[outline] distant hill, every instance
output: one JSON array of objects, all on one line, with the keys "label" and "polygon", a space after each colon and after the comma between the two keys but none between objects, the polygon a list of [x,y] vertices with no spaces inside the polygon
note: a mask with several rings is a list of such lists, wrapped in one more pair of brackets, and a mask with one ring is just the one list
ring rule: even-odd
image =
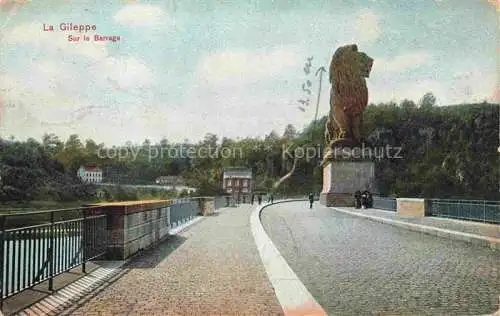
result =
[{"label": "distant hill", "polygon": [[26,142],[10,141],[0,140],[0,201],[19,201],[42,200],[67,201],[80,200],[87,200],[94,197],[94,189],[91,185],[83,184],[75,173],[66,170],[64,166],[50,155],[40,143],[30,140]]},{"label": "distant hill", "polygon": [[[55,135],[45,135],[41,143],[31,139],[25,142],[0,140],[0,173],[1,179],[0,201],[23,200],[49,200],[68,201],[93,198],[95,190],[94,186],[83,184],[76,176],[76,169],[83,164],[99,165],[105,170],[112,170],[121,184],[152,184],[159,175],[178,175],[186,179],[186,186],[199,188],[198,195],[221,195],[223,170],[232,167],[250,167],[257,189],[268,191],[274,182],[288,172],[293,164],[293,157],[284,154],[284,148],[310,147],[321,148],[324,143],[324,127],[326,116],[299,131],[289,124],[281,136],[273,130],[264,139],[248,138],[237,140],[226,138],[219,139],[215,134],[207,134],[205,139],[195,144],[182,144],[196,150],[206,148],[222,148],[235,155],[206,155],[175,157],[149,157],[151,147],[174,147],[180,144],[170,144],[166,138],[156,145],[147,140],[140,146],[137,157],[117,158],[100,158],[97,152],[105,146],[92,140],[80,141],[78,135],[72,135],[64,143]],[[482,199],[499,200],[500,158],[497,150],[499,146],[499,115],[500,105],[488,103],[435,106],[432,102],[417,104],[407,99],[398,104],[392,103],[369,105],[364,112],[362,132],[368,142],[377,148],[393,147],[392,158],[386,154],[375,162],[379,190],[381,194],[408,197]],[[299,159],[294,174],[281,185],[277,193],[293,195],[322,190],[322,172],[318,165],[321,155],[309,159]],[[127,193],[127,199],[136,195]]]}]

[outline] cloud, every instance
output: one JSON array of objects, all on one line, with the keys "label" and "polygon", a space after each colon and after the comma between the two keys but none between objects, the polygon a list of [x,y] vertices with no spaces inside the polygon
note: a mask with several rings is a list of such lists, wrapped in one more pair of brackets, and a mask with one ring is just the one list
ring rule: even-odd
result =
[{"label": "cloud", "polygon": [[491,102],[498,101],[498,90],[494,91],[497,87],[497,75],[493,72],[489,72],[479,68],[457,71],[454,76],[451,76],[447,79],[443,78],[439,79],[425,78],[420,77],[419,80],[404,80],[401,78],[386,79],[374,76],[367,80],[370,101],[375,103],[384,102],[391,100],[398,102],[404,99],[409,99],[417,102],[427,92],[433,92],[437,99],[439,105],[447,105],[465,103],[483,102],[485,99]]},{"label": "cloud", "polygon": [[124,25],[135,27],[151,26],[163,23],[168,17],[166,13],[160,8],[155,6],[143,4],[127,4],[120,10],[115,14],[114,19],[117,23]]},{"label": "cloud", "polygon": [[[25,135],[41,135],[42,130],[56,128],[65,135],[78,128],[82,131],[88,131],[103,128],[110,125],[109,120],[123,115],[117,110],[121,105],[120,91],[127,93],[123,97],[139,101],[146,100],[143,93],[129,94],[131,89],[144,87],[154,82],[153,72],[139,60],[132,57],[124,57],[118,58],[110,57],[82,72],[78,67],[72,64],[65,64],[51,60],[27,63],[22,72],[0,75],[0,97],[7,105],[2,116],[2,129],[9,131],[17,131],[16,125],[31,126],[21,133]],[[111,93],[112,97],[103,97]],[[142,102],[145,108],[148,102]],[[102,99],[95,99],[97,94]],[[92,94],[94,98],[88,98]]]},{"label": "cloud", "polygon": [[500,88],[494,88],[494,89],[491,94],[488,98],[488,101],[495,103],[500,103]]},{"label": "cloud", "polygon": [[60,94],[50,90],[38,89],[33,89],[33,81],[28,81],[12,75],[5,74],[0,76],[0,85],[1,97],[8,106],[6,106],[5,113],[4,128],[15,130],[20,126],[40,127],[40,124],[63,122],[69,120],[72,113],[79,109],[90,105],[88,102],[70,95]]},{"label": "cloud", "polygon": [[431,62],[432,55],[428,52],[424,51],[410,53],[399,55],[391,59],[383,58],[376,58],[372,69],[376,72],[384,73],[391,72],[402,72],[406,70],[411,69],[417,68],[426,63]]},{"label": "cloud", "polygon": [[[69,42],[68,37],[69,33],[64,33],[57,30],[53,32],[47,31],[43,31],[43,23],[35,21],[36,22],[27,23],[6,29],[2,33],[3,39],[3,43],[8,44],[30,44],[36,47],[46,50],[58,51],[59,50],[73,54],[88,57],[94,59],[98,59],[105,58],[108,54],[106,47],[106,42],[95,41],[83,42]],[[96,33],[94,32],[87,32],[86,35],[92,38]],[[55,28],[59,26],[54,26]]]},{"label": "cloud", "polygon": [[500,12],[500,0],[486,0],[489,4],[496,8],[497,11]]},{"label": "cloud", "polygon": [[468,101],[471,102],[483,102],[485,99],[489,101],[494,102],[498,100],[498,76],[489,69],[483,69],[479,67],[477,67],[464,70],[458,71],[453,75],[452,80],[449,86],[449,94],[455,104]]},{"label": "cloud", "polygon": [[[234,137],[260,136],[264,133],[268,133],[273,129],[281,133],[288,123],[292,124],[299,128],[309,123],[315,113],[311,111],[304,113],[298,110],[292,93],[281,91],[262,93],[256,93],[250,89],[239,89],[224,91],[223,96],[199,89],[193,89],[188,97],[178,109],[166,108],[169,113],[168,124],[169,130],[178,135],[189,135],[189,138],[199,138],[208,132],[215,133],[221,137]],[[199,124],[200,118],[206,123]]]},{"label": "cloud", "polygon": [[151,69],[146,66],[143,62],[133,57],[117,57],[119,58],[109,57],[101,63],[95,65],[96,69],[96,72],[100,73],[105,78],[111,80],[111,83],[115,85],[115,88],[123,89],[138,88],[152,84],[154,79],[154,75]]},{"label": "cloud", "polygon": [[424,79],[416,81],[404,81],[394,80],[391,82],[385,82],[371,79],[367,81],[369,93],[369,102],[378,103],[385,103],[391,101],[399,103],[401,100],[408,99],[417,102],[421,99],[424,94],[431,91],[436,97],[438,105],[444,105],[448,104],[448,95],[442,84],[438,81],[434,79]]},{"label": "cloud", "polygon": [[5,12],[10,12],[8,13],[14,14],[18,12],[19,8],[28,3],[32,1],[30,0],[0,0],[0,9]]},{"label": "cloud", "polygon": [[356,36],[358,40],[366,44],[375,42],[379,38],[381,34],[381,30],[379,21],[381,20],[378,15],[372,12],[366,12],[359,14],[356,18],[355,26]]},{"label": "cloud", "polygon": [[16,137],[31,137],[40,138],[44,132],[52,132],[63,138],[67,138],[71,133],[77,133],[82,139],[89,138],[95,138],[99,141],[112,141],[121,140],[135,126],[133,120],[123,121],[125,111],[116,106],[107,107],[100,105],[102,102],[86,99],[86,95],[66,95],[56,91],[45,92],[32,90],[31,86],[19,77],[3,74],[0,78],[0,97],[3,101],[4,106],[0,128],[0,135],[6,135],[15,134]]},{"label": "cloud", "polygon": [[277,47],[269,50],[256,51],[234,50],[222,51],[203,58],[199,64],[198,69],[198,76],[208,83],[215,85],[230,85],[252,83],[263,79],[275,77],[288,70],[296,67],[302,62],[302,58],[294,48]]}]

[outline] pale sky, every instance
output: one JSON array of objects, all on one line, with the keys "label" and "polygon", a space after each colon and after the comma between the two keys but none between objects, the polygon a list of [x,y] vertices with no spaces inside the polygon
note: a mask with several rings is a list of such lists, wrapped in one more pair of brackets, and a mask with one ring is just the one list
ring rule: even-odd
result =
[{"label": "pale sky", "polygon": [[[488,101],[499,102],[498,81],[499,25],[497,0],[320,0],[295,1],[294,5],[285,0],[240,0],[101,1],[33,0],[18,8],[7,3],[17,0],[0,0],[0,100],[0,136],[22,139],[29,137],[40,139],[44,132],[53,132],[64,139],[74,133],[110,145],[121,145],[127,141],[140,142],[147,138],[155,142],[166,136],[169,141],[198,140],[208,132],[231,138],[262,136],[274,130],[281,134],[288,122],[301,129],[313,119],[319,79],[303,74],[305,58],[313,56],[313,70],[320,66],[327,67],[337,46],[357,43],[360,49],[375,59],[368,83],[370,103],[400,101],[406,97],[417,102],[427,91],[433,91],[440,105]],[[306,97],[300,86],[309,78],[314,82],[311,105],[301,112],[297,100]],[[96,30],[85,33],[60,31],[60,23],[96,25]],[[324,76],[320,115],[328,113],[329,84]],[[94,34],[121,37],[117,42],[94,42]],[[68,42],[68,35],[90,36],[90,41]],[[54,26],[54,31],[43,31],[43,24]]]}]

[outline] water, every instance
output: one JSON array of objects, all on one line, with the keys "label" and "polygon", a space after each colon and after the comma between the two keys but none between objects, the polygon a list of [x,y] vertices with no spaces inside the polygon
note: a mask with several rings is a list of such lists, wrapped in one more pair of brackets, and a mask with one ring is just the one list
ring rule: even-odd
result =
[{"label": "water", "polygon": [[[48,265],[44,265],[48,259],[49,238],[39,238],[37,239],[13,240],[6,240],[4,244],[3,295],[5,297],[20,290],[28,288],[34,283],[37,276],[41,276],[40,281],[48,279],[49,273],[49,269]],[[54,274],[62,272],[82,263],[81,238],[80,234],[75,236],[56,236],[54,240],[55,256]],[[38,272],[44,267],[42,275]]]}]

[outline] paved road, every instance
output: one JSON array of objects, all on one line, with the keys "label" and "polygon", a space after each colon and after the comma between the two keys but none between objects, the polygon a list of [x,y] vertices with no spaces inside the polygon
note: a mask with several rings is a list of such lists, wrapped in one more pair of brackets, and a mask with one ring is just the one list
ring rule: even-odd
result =
[{"label": "paved road", "polygon": [[128,272],[95,296],[73,311],[67,311],[73,315],[186,315],[190,316],[201,315],[284,315],[277,300],[260,259],[250,228],[250,216],[252,208],[248,204],[239,207],[227,209],[215,216],[206,218],[158,247],[146,252],[127,266]]},{"label": "paved road", "polygon": [[[448,218],[436,217],[404,217],[398,216],[396,212],[376,209],[368,209],[361,211],[363,214],[406,222],[408,223],[447,229],[459,232],[494,238],[500,238],[500,225],[471,221],[465,221]],[[346,207],[341,209],[358,212],[361,212],[352,207]]]},{"label": "paved road", "polygon": [[497,308],[500,291],[500,252],[458,241],[450,240],[410,231],[384,224],[343,214],[317,204],[310,211],[306,202],[294,202],[274,205],[263,210],[261,218],[264,228],[291,267],[318,302],[332,315],[477,315],[491,313]]}]

